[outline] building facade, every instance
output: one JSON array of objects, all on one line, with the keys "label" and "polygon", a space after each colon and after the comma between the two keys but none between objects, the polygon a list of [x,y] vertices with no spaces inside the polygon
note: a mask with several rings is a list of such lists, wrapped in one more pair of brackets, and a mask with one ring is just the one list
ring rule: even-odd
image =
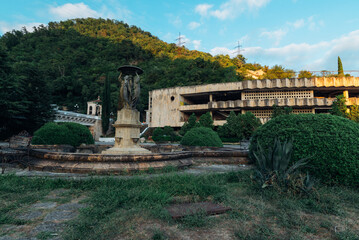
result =
[{"label": "building facade", "polygon": [[191,114],[195,113],[198,117],[206,112],[210,112],[214,121],[214,125],[223,125],[230,112],[243,113],[250,111],[263,122],[269,121],[272,112],[272,108],[274,104],[285,107],[291,107],[294,114],[303,113],[327,113],[329,110],[336,96],[342,94],[346,97],[347,105],[359,104],[359,77],[317,77],[315,78],[292,79],[250,80],[238,82],[233,82],[201,85],[160,89],[149,92],[149,108],[146,114],[146,120],[150,127],[162,127],[166,126],[177,127],[181,127],[188,119]]}]

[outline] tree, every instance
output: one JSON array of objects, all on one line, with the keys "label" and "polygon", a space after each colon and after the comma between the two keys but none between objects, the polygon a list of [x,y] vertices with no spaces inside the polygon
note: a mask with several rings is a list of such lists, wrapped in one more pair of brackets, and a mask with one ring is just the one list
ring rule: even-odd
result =
[{"label": "tree", "polygon": [[313,76],[313,74],[309,71],[305,70],[301,70],[298,75],[298,78],[312,78]]},{"label": "tree", "polygon": [[210,112],[208,112],[206,113],[201,115],[198,122],[199,126],[204,127],[210,128],[212,129],[214,128],[212,116],[211,116]]},{"label": "tree", "polygon": [[359,123],[359,106],[355,104],[349,107],[350,110],[349,117],[349,119],[350,119],[354,121]]},{"label": "tree", "polygon": [[109,127],[109,123],[111,108],[111,99],[110,94],[111,96],[110,87],[110,79],[108,75],[108,73],[105,79],[103,92],[102,109],[102,117],[101,115],[102,121],[102,129],[105,135]]},{"label": "tree", "polygon": [[340,58],[338,55],[338,76],[344,76],[344,73],[342,63]]},{"label": "tree", "polygon": [[196,116],[193,112],[188,119],[188,121],[184,123],[180,130],[180,135],[184,136],[189,130],[196,126],[197,117]]},{"label": "tree", "polygon": [[345,99],[344,95],[338,95],[337,97],[336,95],[336,100],[333,102],[332,107],[330,111],[331,114],[343,117],[348,118],[349,116],[347,112],[346,98]]},{"label": "tree", "polygon": [[293,109],[290,107],[282,107],[278,106],[275,104],[271,107],[273,107],[273,111],[271,117],[272,119],[281,115],[287,115],[292,113]]}]

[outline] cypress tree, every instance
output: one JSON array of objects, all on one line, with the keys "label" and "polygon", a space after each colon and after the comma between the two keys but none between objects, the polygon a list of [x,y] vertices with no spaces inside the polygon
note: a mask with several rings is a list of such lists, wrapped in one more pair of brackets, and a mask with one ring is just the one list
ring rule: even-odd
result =
[{"label": "cypress tree", "polygon": [[109,127],[109,121],[111,108],[111,104],[110,93],[111,95],[110,88],[110,79],[108,75],[106,75],[106,79],[105,80],[103,93],[102,108],[102,117],[101,115],[102,121],[102,129],[105,135]]},{"label": "cypress tree", "polygon": [[344,73],[342,63],[340,58],[338,55],[338,76],[344,76]]}]

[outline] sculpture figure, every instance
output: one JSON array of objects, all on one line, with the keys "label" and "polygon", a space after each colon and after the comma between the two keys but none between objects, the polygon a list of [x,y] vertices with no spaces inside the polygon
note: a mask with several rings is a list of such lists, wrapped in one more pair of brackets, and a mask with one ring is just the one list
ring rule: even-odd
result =
[{"label": "sculpture figure", "polygon": [[[131,109],[135,109],[140,97],[140,78],[139,74],[143,74],[143,70],[137,67],[133,66],[123,66],[118,69],[121,73],[119,77],[119,79],[121,82],[121,86],[119,94],[119,101],[118,110],[121,110],[122,108]],[[122,80],[122,75],[124,75],[124,76]]]}]

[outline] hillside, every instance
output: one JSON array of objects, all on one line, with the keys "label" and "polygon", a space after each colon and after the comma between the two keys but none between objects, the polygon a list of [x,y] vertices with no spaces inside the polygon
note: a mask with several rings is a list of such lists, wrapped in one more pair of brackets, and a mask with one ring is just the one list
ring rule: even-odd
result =
[{"label": "hillside", "polygon": [[78,19],[61,22],[51,22],[46,26],[39,26],[31,33],[24,30],[4,34],[0,40],[5,45],[15,73],[25,65],[30,64],[47,85],[53,103],[66,106],[71,110],[76,103],[80,106],[81,111],[85,110],[86,101],[94,99],[102,93],[103,82],[107,74],[112,80],[111,90],[113,97],[113,107],[116,107],[118,82],[116,68],[124,64],[135,64],[144,69],[145,73],[142,79],[143,95],[142,101],[139,107],[142,112],[146,107],[147,102],[146,91],[156,88],[169,87],[177,85],[189,85],[222,81],[235,81],[242,80],[241,76],[235,74],[235,66],[223,57],[227,62],[218,60],[207,53],[196,51],[190,51],[183,47],[179,48],[174,44],[168,44],[134,26],[129,26],[124,23],[113,20],[95,19]]}]

